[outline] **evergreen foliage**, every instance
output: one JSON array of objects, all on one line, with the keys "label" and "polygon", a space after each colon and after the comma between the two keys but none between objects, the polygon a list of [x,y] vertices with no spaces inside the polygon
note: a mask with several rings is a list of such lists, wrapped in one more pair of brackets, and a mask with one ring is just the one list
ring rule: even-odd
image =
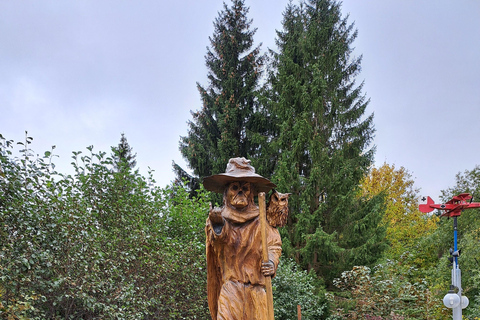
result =
[{"label": "evergreen foliage", "polygon": [[[240,156],[252,159],[259,153],[258,132],[266,130],[257,99],[259,82],[264,61],[264,56],[260,54],[260,46],[253,47],[253,39],[256,29],[251,29],[252,21],[247,18],[248,10],[243,0],[233,0],[230,8],[224,3],[224,8],[214,22],[214,34],[210,39],[211,47],[207,48],[206,61],[209,83],[208,87],[197,84],[201,96],[203,107],[198,111],[192,113],[193,119],[188,122],[189,129],[187,136],[181,137],[179,146],[183,157],[196,176],[200,178],[211,175],[224,172],[229,159]],[[176,174],[179,178],[185,174]],[[175,171],[180,172],[178,165]]]},{"label": "evergreen foliage", "polygon": [[196,197],[197,195],[197,190],[201,189],[201,184],[199,179],[196,177],[189,174],[180,166],[173,161],[172,160],[172,165],[174,173],[175,173],[176,177],[173,183],[173,185],[178,186],[185,186],[187,189],[191,197]]},{"label": "evergreen foliage", "polygon": [[364,115],[369,101],[361,93],[363,84],[356,85],[355,78],[360,70],[361,58],[352,57],[352,44],[358,33],[341,15],[339,2],[328,0],[303,1],[298,7],[290,3],[284,14],[283,31],[278,32],[277,44],[280,52],[275,53],[274,72],[271,76],[272,113],[278,117],[280,135],[276,138],[276,147],[280,155],[275,171],[274,180],[280,190],[291,192],[291,213],[287,227],[283,232],[284,248],[287,255],[295,258],[304,268],[313,269],[329,283],[344,270],[350,269],[354,265],[371,265],[380,257],[385,247],[385,227],[380,225],[384,209],[382,194],[368,199],[358,195],[360,181],[367,172],[373,157],[374,149],[368,149],[373,137],[373,115]]},{"label": "evergreen foliage", "polygon": [[132,154],[132,149],[128,143],[127,139],[122,132],[120,141],[117,147],[111,147],[112,152],[112,156],[114,161],[114,167],[117,172],[128,170],[133,170],[136,165],[136,154]]}]

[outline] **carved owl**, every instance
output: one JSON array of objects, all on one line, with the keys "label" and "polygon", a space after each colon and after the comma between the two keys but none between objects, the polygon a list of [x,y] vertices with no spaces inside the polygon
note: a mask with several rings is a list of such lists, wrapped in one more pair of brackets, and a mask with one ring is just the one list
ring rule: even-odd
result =
[{"label": "carved owl", "polygon": [[286,225],[289,210],[288,209],[288,198],[291,193],[280,193],[273,189],[267,204],[266,217],[269,224],[274,227],[282,227]]}]

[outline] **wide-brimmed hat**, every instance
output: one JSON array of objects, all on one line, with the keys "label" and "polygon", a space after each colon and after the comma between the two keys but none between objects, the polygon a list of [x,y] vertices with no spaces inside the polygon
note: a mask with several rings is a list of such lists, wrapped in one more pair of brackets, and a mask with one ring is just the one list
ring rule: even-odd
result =
[{"label": "wide-brimmed hat", "polygon": [[227,184],[237,181],[242,181],[249,182],[255,185],[256,192],[267,192],[276,187],[277,186],[267,179],[255,173],[255,168],[250,165],[250,161],[242,157],[240,158],[231,158],[227,165],[225,173],[218,174],[206,177],[203,180],[203,185],[207,190],[219,193],[223,193]]}]

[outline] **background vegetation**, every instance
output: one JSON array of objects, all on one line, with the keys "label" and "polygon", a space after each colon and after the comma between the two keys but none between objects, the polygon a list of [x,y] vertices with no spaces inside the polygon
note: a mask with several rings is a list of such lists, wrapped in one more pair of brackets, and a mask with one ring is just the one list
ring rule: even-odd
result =
[{"label": "background vegetation", "polygon": [[[73,152],[72,163],[75,173],[69,176],[55,171],[52,150],[37,156],[30,148],[32,137],[18,143],[1,138],[0,167],[0,318],[8,319],[209,319],[206,301],[205,242],[203,229],[208,208],[208,194],[201,188],[192,199],[186,187],[158,188],[151,176],[143,177],[135,170],[114,157],[116,148],[112,148],[112,157],[87,147],[87,152]],[[422,216],[413,204],[418,197],[408,171],[385,164],[365,177],[360,189],[366,194],[380,192],[386,194],[388,215],[383,218],[387,229],[387,241],[393,245],[370,267],[361,265],[342,271],[327,291],[323,280],[312,269],[309,274],[293,260],[283,257],[277,275],[273,280],[276,319],[295,319],[297,305],[301,305],[303,319],[448,319],[452,313],[440,302],[450,283],[449,249],[452,243],[452,221],[434,216]],[[462,250],[461,261],[464,294],[470,298],[470,306],[464,310],[465,319],[480,318],[480,267],[479,260],[480,222],[478,210],[467,210],[459,219],[459,245]],[[478,195],[480,191],[480,167],[457,175],[457,184],[442,192],[444,200],[463,191]],[[381,181],[382,187],[372,188],[371,181]]]},{"label": "background vegetation", "polygon": [[120,160],[115,161],[104,152],[94,152],[92,147],[88,147],[88,153],[73,152],[74,175],[64,175],[55,171],[51,151],[38,158],[29,148],[31,137],[20,143],[22,157],[14,157],[12,151],[14,142],[2,139],[1,152],[0,207],[1,239],[0,256],[1,314],[5,319],[26,316],[38,319],[131,319],[206,318],[204,299],[198,299],[206,294],[204,285],[205,267],[203,226],[207,208],[204,192],[200,192],[198,198],[190,199],[183,188],[158,188],[150,175],[147,179]]}]

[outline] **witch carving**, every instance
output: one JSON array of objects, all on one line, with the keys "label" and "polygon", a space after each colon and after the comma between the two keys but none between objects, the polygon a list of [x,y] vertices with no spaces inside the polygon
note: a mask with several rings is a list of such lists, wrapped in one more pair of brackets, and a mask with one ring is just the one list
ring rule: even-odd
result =
[{"label": "witch carving", "polygon": [[[208,303],[212,319],[245,320],[269,319],[266,284],[275,275],[281,254],[281,238],[276,227],[284,224],[288,210],[274,210],[273,204],[269,211],[276,214],[275,218],[271,218],[273,226],[260,218],[260,211],[254,200],[256,195],[270,191],[276,186],[267,179],[255,173],[255,169],[250,165],[250,161],[244,158],[232,158],[227,165],[226,172],[206,177],[203,182],[205,189],[223,194],[223,206],[210,209],[206,224],[207,278]],[[262,231],[266,252],[262,249]],[[271,318],[273,320],[273,308]]]}]

